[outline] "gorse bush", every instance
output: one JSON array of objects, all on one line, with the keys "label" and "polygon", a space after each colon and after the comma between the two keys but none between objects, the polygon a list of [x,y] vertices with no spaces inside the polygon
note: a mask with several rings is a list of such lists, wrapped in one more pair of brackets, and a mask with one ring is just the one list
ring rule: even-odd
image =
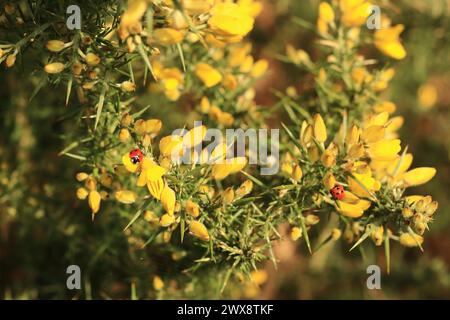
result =
[{"label": "gorse bush", "polygon": [[[267,276],[260,266],[266,259],[278,264],[272,245],[289,237],[314,254],[330,241],[344,241],[350,250],[372,243],[384,248],[388,273],[393,243],[422,249],[423,237],[438,206],[431,196],[405,195],[407,188],[427,183],[437,173],[433,167],[410,168],[414,157],[396,134],[404,120],[396,114],[396,103],[384,99],[382,94],[395,74],[390,61],[404,59],[407,54],[400,40],[403,26],[390,21],[388,6],[383,6],[380,29],[370,30],[365,26],[374,4],[363,0],[344,0],[319,3],[316,26],[298,17],[292,24],[315,33],[321,54],[314,59],[305,51],[287,43],[285,53],[276,58],[307,72],[310,86],[301,93],[291,86],[283,92],[274,92],[278,100],[273,106],[259,106],[255,101],[255,84],[270,71],[269,61],[252,57],[252,44],[246,40],[262,7],[258,1],[168,0],[80,1],[81,29],[66,28],[68,1],[20,1],[3,4],[0,19],[0,61],[8,68],[20,69],[33,77],[32,100],[50,87],[58,90],[58,113],[66,124],[61,135],[65,146],[58,154],[68,161],[78,161],[80,167],[70,188],[83,205],[77,207],[78,222],[66,234],[74,240],[68,251],[69,260],[90,270],[91,279],[109,272],[108,267],[95,268],[105,258],[117,270],[122,262],[123,275],[114,275],[115,279],[130,280],[132,298],[152,298],[241,296],[242,286],[246,297],[254,297]],[[266,136],[268,146],[278,142],[279,157],[268,157],[256,165],[250,162],[252,152],[234,153],[238,138],[225,138],[208,148],[208,129],[280,129],[280,138]],[[10,210],[20,203],[20,195],[14,196],[14,176],[2,179],[1,199],[14,198],[16,202],[0,200],[0,207]],[[94,292],[85,295],[108,297],[109,285],[97,283],[100,293]],[[365,51],[374,46],[385,58],[366,58]],[[260,174],[263,166],[279,168],[274,175]],[[96,248],[81,242],[96,236]],[[325,240],[317,240],[318,229],[327,232]],[[289,234],[282,233],[280,225],[289,225]],[[0,151],[6,157],[8,144],[4,143]]]}]

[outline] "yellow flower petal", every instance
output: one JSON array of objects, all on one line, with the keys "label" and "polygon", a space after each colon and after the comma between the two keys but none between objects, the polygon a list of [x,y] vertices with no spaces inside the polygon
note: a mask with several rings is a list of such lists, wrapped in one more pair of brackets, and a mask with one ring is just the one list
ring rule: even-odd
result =
[{"label": "yellow flower petal", "polygon": [[388,140],[384,140],[380,141],[370,144],[367,150],[370,157],[379,160],[394,160],[397,156],[398,152],[402,149],[400,145],[401,141],[398,139],[392,139]]},{"label": "yellow flower petal", "polygon": [[129,153],[127,153],[122,156],[122,162],[127,170],[130,172],[134,173],[138,170],[139,166],[139,163],[133,164],[131,161],[130,156],[129,158]]},{"label": "yellow flower petal", "polygon": [[154,198],[158,200],[161,198],[161,194],[164,187],[164,182],[162,178],[159,179],[154,181],[148,181],[147,183],[147,187],[150,193]]},{"label": "yellow flower petal", "polygon": [[166,185],[163,189],[161,193],[160,200],[163,206],[163,207],[168,214],[173,215],[174,213],[176,199],[175,192],[171,188]]},{"label": "yellow flower petal", "polygon": [[415,186],[427,183],[429,181],[434,177],[436,173],[436,169],[431,167],[420,167],[422,168],[417,168],[404,173],[401,178],[404,182],[406,186],[410,187],[411,186]]}]

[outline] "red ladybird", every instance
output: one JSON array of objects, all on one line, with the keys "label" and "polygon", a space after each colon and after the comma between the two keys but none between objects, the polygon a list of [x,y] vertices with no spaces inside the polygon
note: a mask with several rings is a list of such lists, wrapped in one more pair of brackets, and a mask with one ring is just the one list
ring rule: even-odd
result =
[{"label": "red ladybird", "polygon": [[139,149],[133,149],[129,154],[130,159],[133,164],[135,164],[140,163],[143,159],[144,156],[141,150]]},{"label": "red ladybird", "polygon": [[337,200],[341,200],[344,198],[345,194],[344,188],[340,184],[336,184],[330,191],[331,195],[332,195],[333,199]]}]

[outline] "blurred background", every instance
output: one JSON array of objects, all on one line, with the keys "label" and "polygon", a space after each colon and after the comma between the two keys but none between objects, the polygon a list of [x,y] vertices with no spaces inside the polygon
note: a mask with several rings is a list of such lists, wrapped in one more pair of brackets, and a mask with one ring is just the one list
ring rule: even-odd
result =
[{"label": "blurred background", "polygon": [[[131,250],[113,218],[92,225],[86,204],[76,199],[74,174],[79,170],[79,163],[74,159],[58,157],[58,152],[65,147],[63,140],[65,133],[76,134],[77,124],[66,120],[71,111],[63,106],[61,94],[52,88],[45,88],[29,103],[30,98],[40,79],[33,77],[23,77],[34,67],[25,60],[20,68],[0,69],[0,299],[130,298],[130,285],[135,277],[146,278],[156,269],[170,268],[164,258],[159,261],[146,261],[146,253]],[[243,296],[250,298],[275,299],[450,299],[450,166],[450,123],[449,118],[450,90],[450,0],[400,0],[387,6],[394,24],[403,23],[405,27],[402,38],[408,53],[406,59],[392,64],[398,72],[384,96],[398,105],[396,115],[404,115],[405,123],[400,133],[404,145],[408,145],[414,156],[413,166],[435,166],[438,171],[436,177],[422,188],[407,190],[411,194],[431,194],[439,203],[439,209],[424,242],[424,253],[394,245],[391,251],[392,266],[390,276],[385,273],[384,251],[380,248],[369,250],[362,259],[360,252],[347,253],[348,248],[339,243],[330,243],[315,255],[309,256],[303,246],[285,240],[276,246],[276,254],[280,260],[277,271],[270,262],[263,266],[269,275],[259,290],[247,290],[236,285],[229,297]],[[318,53],[313,33],[292,22],[294,17],[300,17],[314,24],[317,17],[318,0],[263,0],[264,8],[250,37],[255,55],[270,60],[270,74],[257,85],[257,102],[265,107],[276,102],[273,89],[284,91],[290,84],[300,90],[309,81],[302,72],[276,59],[277,55],[284,54],[287,42],[307,51],[314,60]],[[74,263],[80,265],[86,273],[83,279],[83,291],[78,295],[66,289],[66,267]],[[371,264],[379,264],[382,269],[381,290],[368,290],[366,286],[366,267]],[[368,49],[365,55],[390,63],[373,50]],[[149,277],[148,286],[140,286],[140,296],[145,297],[151,285]],[[197,298],[215,297],[206,294]],[[180,297],[194,297],[187,294]]]}]

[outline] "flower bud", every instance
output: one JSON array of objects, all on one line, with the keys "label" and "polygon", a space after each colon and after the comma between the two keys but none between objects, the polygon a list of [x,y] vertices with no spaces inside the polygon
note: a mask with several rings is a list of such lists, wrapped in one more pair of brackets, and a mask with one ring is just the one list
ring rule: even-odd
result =
[{"label": "flower bud", "polygon": [[204,225],[203,223],[196,221],[192,221],[189,226],[189,230],[192,235],[204,241],[208,241],[210,240],[210,236],[207,229]]}]

